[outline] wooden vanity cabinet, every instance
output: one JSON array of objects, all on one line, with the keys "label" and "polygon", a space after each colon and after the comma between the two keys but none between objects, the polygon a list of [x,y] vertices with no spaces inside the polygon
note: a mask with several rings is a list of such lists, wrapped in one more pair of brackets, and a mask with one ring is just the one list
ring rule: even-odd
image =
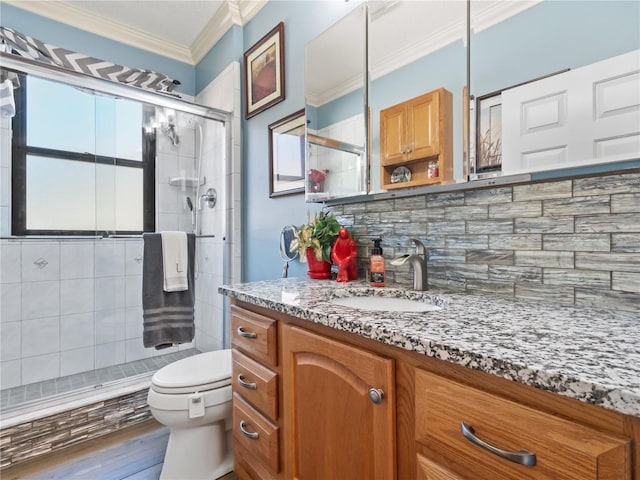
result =
[{"label": "wooden vanity cabinet", "polygon": [[266,316],[232,305],[232,336],[231,340],[233,365],[232,370],[233,410],[234,470],[239,479],[275,479],[282,478],[281,465],[281,421],[279,415],[279,386],[280,372],[278,363],[277,321]]},{"label": "wooden vanity cabinet", "polygon": [[283,368],[286,463],[291,469],[289,478],[311,480],[348,479],[395,480],[395,401],[393,360],[327,338],[297,327],[285,325],[282,329]]},{"label": "wooden vanity cabinet", "polygon": [[[234,380],[234,452],[236,473],[240,479],[313,479],[483,480],[640,480],[640,419],[447,362],[234,300],[232,308],[233,320],[234,376],[243,371],[243,381],[256,382],[258,391],[249,393]],[[479,438],[502,449],[515,450],[527,449],[536,454],[536,466],[528,467],[500,458],[472,443],[461,434],[461,421],[468,422]],[[264,330],[255,337],[258,356],[252,354],[252,344],[238,333],[250,331],[251,321]],[[259,429],[264,442],[252,441],[237,428],[242,419],[249,429]],[[368,396],[371,389],[384,391],[382,403],[374,404]],[[272,357],[271,348],[278,348],[274,363],[264,360]]]},{"label": "wooden vanity cabinet", "polygon": [[[380,144],[381,188],[391,189],[440,183],[448,183],[453,181],[452,106],[452,94],[445,89],[441,88],[380,111]],[[397,183],[392,182],[393,171],[400,166],[406,166],[411,172],[411,180]],[[438,175],[429,176],[428,169],[430,162],[436,162]]]}]

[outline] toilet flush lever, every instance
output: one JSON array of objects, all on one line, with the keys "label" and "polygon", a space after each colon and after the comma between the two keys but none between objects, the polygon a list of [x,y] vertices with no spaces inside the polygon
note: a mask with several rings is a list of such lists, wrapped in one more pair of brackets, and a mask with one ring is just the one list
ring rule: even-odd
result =
[{"label": "toilet flush lever", "polygon": [[203,417],[205,413],[205,408],[203,394],[197,392],[189,397],[189,419],[194,418]]}]

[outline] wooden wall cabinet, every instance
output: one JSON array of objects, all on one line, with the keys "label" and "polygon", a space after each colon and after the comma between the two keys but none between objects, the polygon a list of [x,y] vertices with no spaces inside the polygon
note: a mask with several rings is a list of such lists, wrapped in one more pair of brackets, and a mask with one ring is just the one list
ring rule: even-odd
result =
[{"label": "wooden wall cabinet", "polygon": [[[441,88],[380,111],[380,140],[381,186],[384,190],[441,183],[453,182],[452,93]],[[394,171],[402,165],[411,171],[411,177],[409,181],[396,182],[392,180]],[[430,162],[437,163],[437,174],[433,175],[429,173]]]}]

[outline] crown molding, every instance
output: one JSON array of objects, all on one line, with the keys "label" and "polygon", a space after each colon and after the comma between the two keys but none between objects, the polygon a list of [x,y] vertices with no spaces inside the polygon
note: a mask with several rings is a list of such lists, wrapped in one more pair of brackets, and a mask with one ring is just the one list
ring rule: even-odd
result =
[{"label": "crown molding", "polygon": [[524,11],[542,2],[544,0],[519,0],[521,1],[503,2],[505,1],[483,2],[472,2],[471,21],[471,29],[476,33],[484,30]]},{"label": "crown molding", "polygon": [[218,10],[214,16],[197,37],[191,46],[192,63],[197,64],[211,49],[233,25],[244,26],[266,5],[267,0],[260,0],[256,1],[246,0],[227,0]]},{"label": "crown molding", "polygon": [[166,57],[185,63],[193,64],[191,50],[187,47],[141,31],[119,22],[97,15],[92,14],[71,5],[53,0],[44,0],[36,2],[13,0],[2,0],[7,4],[85,31]]},{"label": "crown molding", "polygon": [[54,0],[41,0],[36,2],[21,0],[0,0],[7,4],[85,31],[168,58],[192,65],[197,64],[211,49],[233,25],[245,26],[264,6],[268,0],[226,0],[218,10],[215,15],[190,46],[182,45],[131,27],[120,22],[96,15],[71,5]]},{"label": "crown molding", "polygon": [[442,28],[427,36],[418,42],[409,45],[404,49],[393,52],[385,58],[378,60],[371,67],[371,78],[374,80],[415,61],[448,45],[458,40],[465,38],[465,28],[463,24],[453,23]]},{"label": "crown molding", "polygon": [[318,107],[359,89],[363,87],[364,74],[356,75],[350,78],[330,89],[325,90],[318,95],[314,94],[307,94],[306,99],[306,103],[314,107]]}]

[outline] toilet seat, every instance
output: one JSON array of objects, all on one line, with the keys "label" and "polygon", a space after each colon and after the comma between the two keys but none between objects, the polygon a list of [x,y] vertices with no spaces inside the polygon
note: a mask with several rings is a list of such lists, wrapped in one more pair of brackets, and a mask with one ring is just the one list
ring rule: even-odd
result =
[{"label": "toilet seat", "polygon": [[151,389],[158,393],[174,395],[186,394],[198,392],[205,392],[225,387],[231,385],[232,363],[230,349],[197,354],[174,362],[160,369],[152,377]]}]

